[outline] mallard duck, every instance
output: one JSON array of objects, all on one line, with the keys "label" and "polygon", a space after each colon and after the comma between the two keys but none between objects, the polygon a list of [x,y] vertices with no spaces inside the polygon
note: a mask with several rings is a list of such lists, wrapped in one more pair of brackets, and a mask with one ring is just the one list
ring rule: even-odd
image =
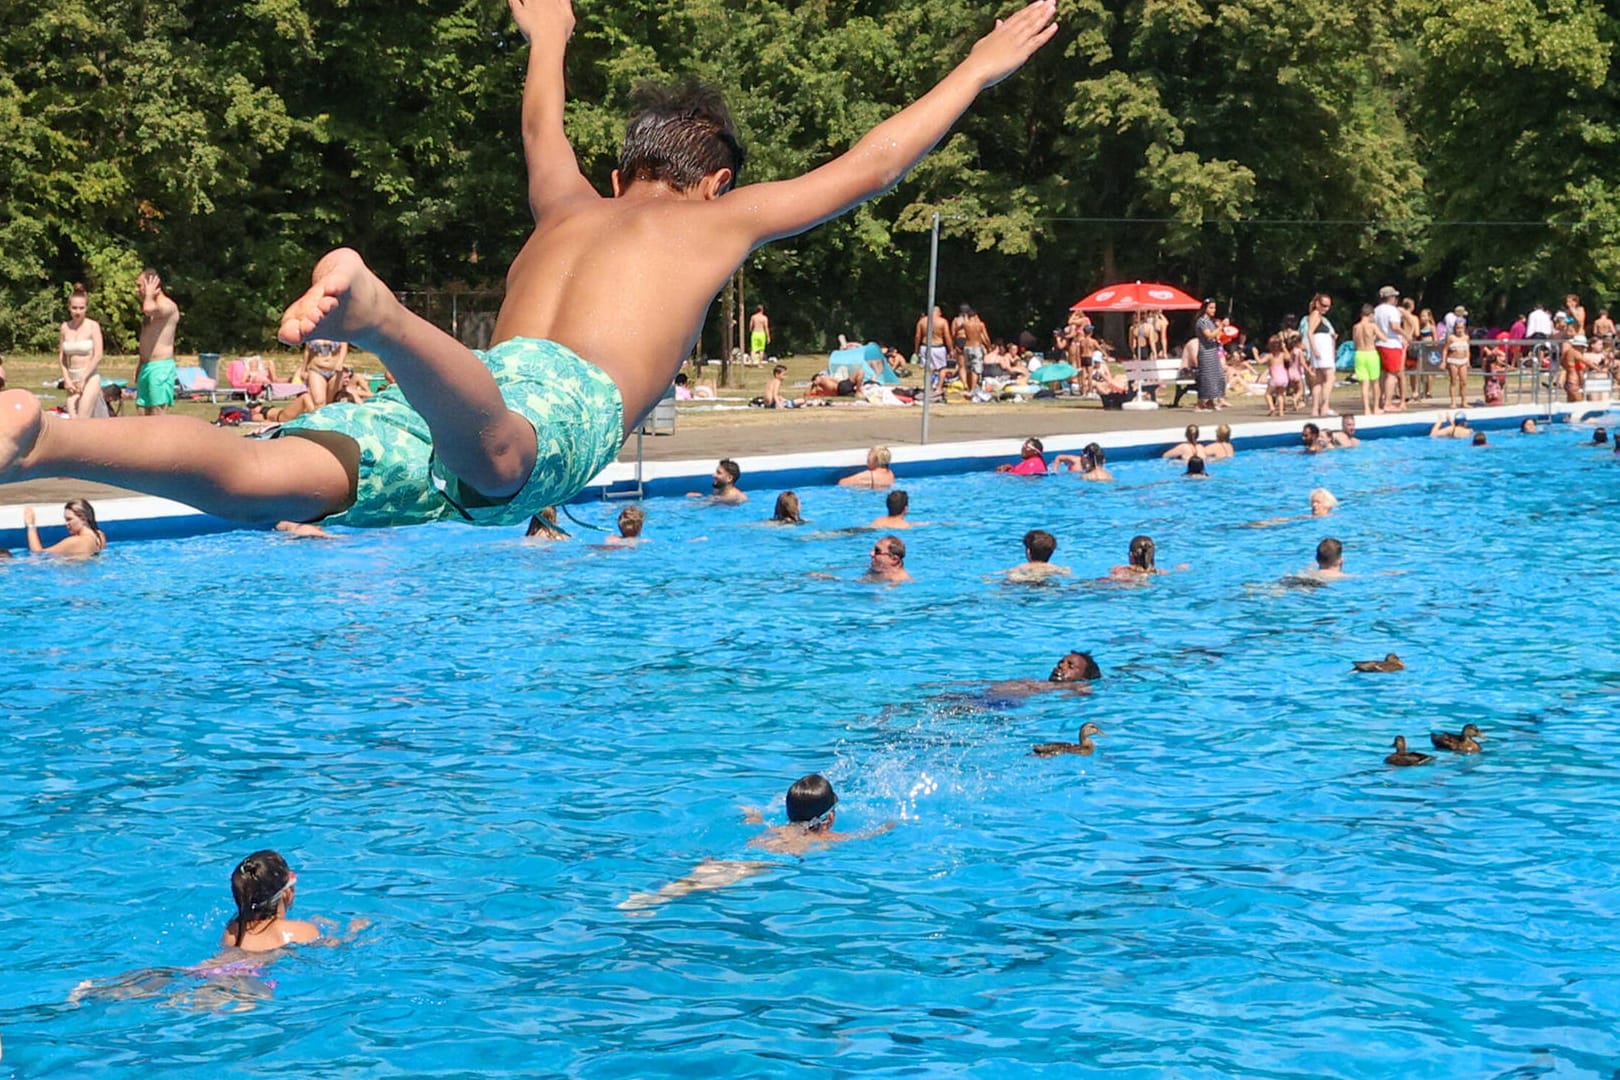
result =
[{"label": "mallard duck", "polygon": [[1091,755],[1095,748],[1090,737],[1104,734],[1094,722],[1086,722],[1079,731],[1078,741],[1073,743],[1064,743],[1060,742],[1037,744],[1031,750],[1035,756],[1052,756],[1066,754]]},{"label": "mallard duck", "polygon": [[1405,666],[1397,654],[1391,652],[1382,660],[1353,661],[1353,671],[1358,672],[1370,673],[1375,672],[1391,672],[1404,670]]},{"label": "mallard duck", "polygon": [[1430,736],[1433,748],[1467,754],[1482,752],[1478,740],[1484,738],[1479,728],[1471,723],[1464,726],[1459,734],[1444,732],[1433,732]]},{"label": "mallard duck", "polygon": [[1413,766],[1431,763],[1435,759],[1430,755],[1408,751],[1405,736],[1396,736],[1393,741],[1394,752],[1385,758],[1386,764],[1394,766]]}]

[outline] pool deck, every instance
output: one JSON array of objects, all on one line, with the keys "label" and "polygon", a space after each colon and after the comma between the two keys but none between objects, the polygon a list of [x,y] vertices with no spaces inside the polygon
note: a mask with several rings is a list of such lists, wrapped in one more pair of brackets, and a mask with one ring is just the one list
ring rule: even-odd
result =
[{"label": "pool deck", "polygon": [[[743,471],[742,487],[776,488],[829,482],[862,466],[867,447],[890,446],[897,475],[903,478],[963,471],[1016,460],[1019,442],[1030,435],[1042,438],[1048,454],[1072,452],[1095,440],[1119,460],[1148,456],[1179,441],[1185,425],[1197,422],[1206,441],[1220,422],[1232,424],[1234,444],[1240,448],[1292,445],[1309,416],[1293,412],[1283,419],[1266,419],[1264,399],[1252,396],[1219,413],[1198,412],[1189,406],[1151,410],[1103,410],[1094,402],[1053,402],[1025,405],[942,405],[929,408],[929,443],[921,442],[922,409],[845,405],[768,413],[761,410],[680,413],[674,435],[643,436],[639,495],[658,496],[706,490],[717,459],[736,459]],[[22,547],[21,512],[25,504],[45,508],[44,540],[54,542],[56,507],[72,496],[91,499],[102,525],[118,523],[115,539],[194,535],[239,527],[177,503],[83,480],[50,479],[0,486],[0,546]],[[637,496],[636,439],[631,437],[617,463],[606,468],[575,501]],[[1445,409],[1426,408],[1378,416],[1357,416],[1358,434],[1369,439],[1423,434]],[[1515,427],[1524,416],[1547,417],[1549,404],[1528,404],[1466,409],[1472,425],[1489,431]],[[1552,416],[1606,411],[1610,406],[1597,403],[1551,404]],[[1333,402],[1342,411],[1359,404],[1353,389],[1339,388]],[[1324,426],[1336,428],[1339,421],[1330,417]]]}]

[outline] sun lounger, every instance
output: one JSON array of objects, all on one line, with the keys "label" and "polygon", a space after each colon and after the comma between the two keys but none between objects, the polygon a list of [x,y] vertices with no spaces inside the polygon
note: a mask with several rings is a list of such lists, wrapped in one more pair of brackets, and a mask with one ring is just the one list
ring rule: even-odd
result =
[{"label": "sun lounger", "polygon": [[201,400],[205,394],[210,402],[217,402],[222,399],[228,400],[234,397],[247,397],[244,391],[226,388],[219,388],[215,380],[207,376],[201,366],[188,366],[177,367],[176,378],[179,393],[189,396],[194,400]]}]

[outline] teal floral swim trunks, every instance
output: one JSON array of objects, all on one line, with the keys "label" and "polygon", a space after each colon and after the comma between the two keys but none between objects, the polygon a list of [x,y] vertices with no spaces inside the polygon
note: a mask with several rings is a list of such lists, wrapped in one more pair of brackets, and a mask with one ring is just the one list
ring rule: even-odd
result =
[{"label": "teal floral swim trunks", "polygon": [[292,419],[274,432],[276,437],[304,432],[333,432],[351,438],[360,448],[355,502],[344,511],[324,518],[322,523],[377,528],[454,519],[481,525],[519,525],[544,508],[567,501],[616,458],[623,441],[623,403],[615,382],[603,371],[564,346],[544,339],[513,338],[477,355],[494,376],[507,406],[533,423],[537,435],[538,455],[526,484],[517,494],[494,503],[462,485],[435,460],[429,426],[393,385],[363,403],[336,403]]}]

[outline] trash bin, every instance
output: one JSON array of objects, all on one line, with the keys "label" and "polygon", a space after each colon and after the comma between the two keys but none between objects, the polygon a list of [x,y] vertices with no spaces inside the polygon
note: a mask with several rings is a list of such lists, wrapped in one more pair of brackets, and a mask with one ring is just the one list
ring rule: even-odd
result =
[{"label": "trash bin", "polygon": [[645,434],[659,435],[663,434],[674,435],[676,426],[676,406],[675,389],[672,383],[644,422],[642,430]]},{"label": "trash bin", "polygon": [[204,374],[208,379],[217,381],[218,377],[217,371],[221,354],[214,352],[203,352],[198,354],[199,364]]}]

